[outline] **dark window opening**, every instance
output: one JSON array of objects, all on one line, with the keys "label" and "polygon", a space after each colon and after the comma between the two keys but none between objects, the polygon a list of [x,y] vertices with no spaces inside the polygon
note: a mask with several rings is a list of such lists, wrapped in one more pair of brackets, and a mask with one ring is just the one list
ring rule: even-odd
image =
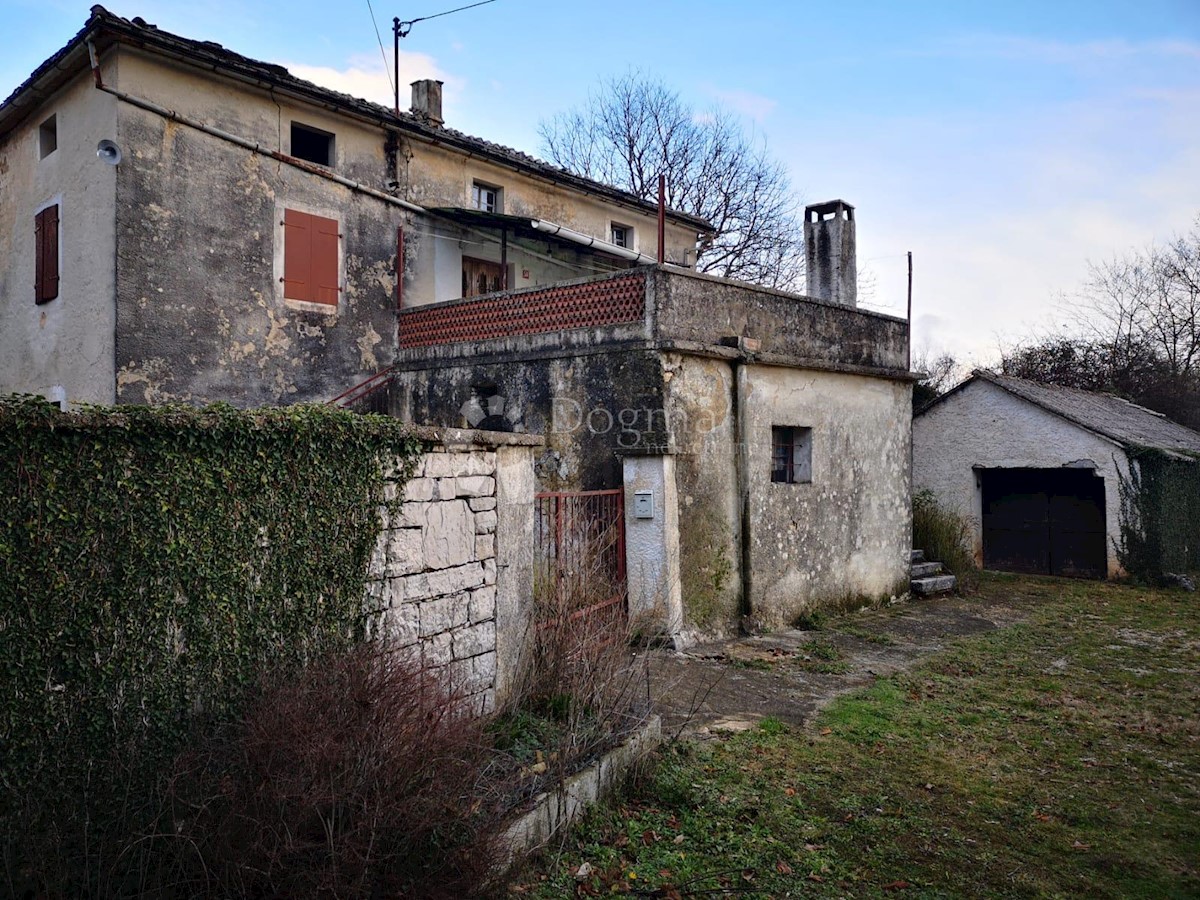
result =
[{"label": "dark window opening", "polygon": [[332,166],[334,157],[334,135],[329,133],[293,122],[291,126],[291,156],[324,166]]},{"label": "dark window opening", "polygon": [[632,248],[632,228],[622,225],[613,224],[611,227],[611,242],[618,247],[627,248]]},{"label": "dark window opening", "polygon": [[41,124],[39,128],[39,159],[43,159],[53,152],[57,149],[57,135],[56,116],[52,115]]},{"label": "dark window opening", "polygon": [[772,431],[772,458],[771,481],[777,483],[810,483],[812,479],[811,453],[812,445],[812,429],[807,427],[789,427],[773,426]]}]

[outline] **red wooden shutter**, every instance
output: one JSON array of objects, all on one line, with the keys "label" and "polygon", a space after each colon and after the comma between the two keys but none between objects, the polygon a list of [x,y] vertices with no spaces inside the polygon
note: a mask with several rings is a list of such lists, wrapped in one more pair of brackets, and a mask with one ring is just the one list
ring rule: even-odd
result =
[{"label": "red wooden shutter", "polygon": [[284,298],[323,303],[336,306],[338,302],[339,286],[338,272],[339,228],[336,220],[287,209],[284,214]]},{"label": "red wooden shutter", "polygon": [[338,267],[339,223],[335,220],[313,215],[309,217],[312,223],[311,269],[313,281],[313,301],[337,306],[339,290]]},{"label": "red wooden shutter", "polygon": [[35,217],[35,301],[39,304],[55,299],[59,292],[59,243],[58,234],[59,226],[58,205],[54,204],[38,212]]},{"label": "red wooden shutter", "polygon": [[285,208],[284,217],[284,298],[306,301],[313,301],[313,281],[311,269],[311,216],[305,213]]}]

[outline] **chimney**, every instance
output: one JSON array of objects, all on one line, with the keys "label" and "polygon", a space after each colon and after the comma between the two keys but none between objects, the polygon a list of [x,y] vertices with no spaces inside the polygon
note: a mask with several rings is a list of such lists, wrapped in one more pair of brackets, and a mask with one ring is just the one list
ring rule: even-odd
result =
[{"label": "chimney", "polygon": [[411,82],[412,95],[411,113],[417,118],[434,127],[439,127],[443,125],[444,121],[442,117],[442,92],[443,82],[438,80],[427,79]]},{"label": "chimney", "polygon": [[845,306],[857,307],[856,249],[854,207],[841,199],[807,206],[805,210],[804,235],[806,248],[807,284],[806,292],[808,296]]}]

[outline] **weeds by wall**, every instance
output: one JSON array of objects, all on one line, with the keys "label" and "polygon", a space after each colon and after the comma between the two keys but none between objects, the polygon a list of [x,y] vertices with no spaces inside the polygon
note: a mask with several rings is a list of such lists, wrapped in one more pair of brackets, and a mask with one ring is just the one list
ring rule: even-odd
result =
[{"label": "weeds by wall", "polygon": [[113,758],[163,758],[179,746],[196,714],[219,718],[232,711],[262,671],[301,662],[313,654],[353,642],[364,629],[363,580],[378,531],[384,484],[380,460],[391,456],[411,465],[420,449],[394,421],[312,406],[242,413],[228,407],[91,408],[67,414],[36,398],[14,397],[0,400],[0,716],[0,762],[6,801],[48,785],[95,784]]},{"label": "weeds by wall", "polygon": [[1162,583],[1164,574],[1200,571],[1200,461],[1145,448],[1130,453],[1131,466],[1128,476],[1118,472],[1118,488],[1120,504],[1119,537],[1115,550],[1122,567],[1134,578],[1153,584]]},{"label": "weeds by wall", "polygon": [[939,504],[933,491],[922,490],[913,495],[913,548],[925,550],[925,559],[941,562],[949,572],[955,575],[961,588],[971,589],[977,582],[978,572],[972,552],[971,528],[964,519]]}]

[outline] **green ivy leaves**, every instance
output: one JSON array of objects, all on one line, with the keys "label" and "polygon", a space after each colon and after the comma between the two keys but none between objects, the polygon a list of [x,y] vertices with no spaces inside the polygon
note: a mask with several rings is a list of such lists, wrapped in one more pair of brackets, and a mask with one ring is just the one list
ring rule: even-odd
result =
[{"label": "green ivy leaves", "polygon": [[383,461],[400,459],[402,477],[410,475],[421,448],[397,421],[314,405],[241,412],[227,405],[91,408],[65,413],[39,397],[0,397],[0,770],[10,786],[27,783],[75,758],[81,767],[123,745],[168,752],[182,741],[192,714],[230,715],[265,664],[298,664],[324,649],[356,640],[364,631],[363,584],[384,501]]}]

